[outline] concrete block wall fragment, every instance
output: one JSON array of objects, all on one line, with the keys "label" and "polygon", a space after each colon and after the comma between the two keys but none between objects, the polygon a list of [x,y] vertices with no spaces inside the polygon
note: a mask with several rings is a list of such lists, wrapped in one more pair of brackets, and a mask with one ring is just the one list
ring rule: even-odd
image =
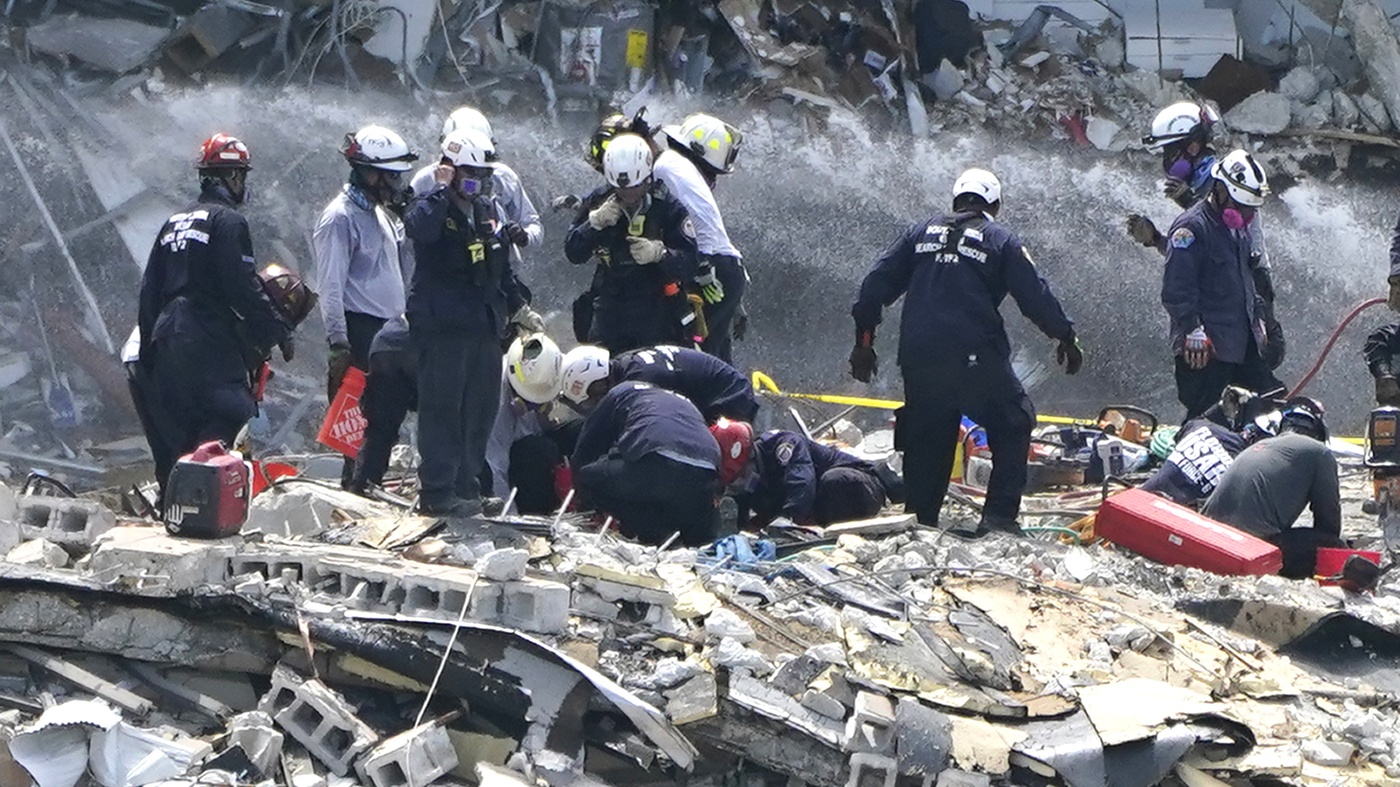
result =
[{"label": "concrete block wall fragment", "polygon": [[897,776],[897,762],[893,757],[869,752],[859,752],[851,755],[849,761],[849,774],[846,787],[894,787]]},{"label": "concrete block wall fragment", "polygon": [[17,496],[16,517],[20,526],[21,535],[26,539],[41,538],[68,547],[88,547],[102,534],[116,526],[115,514],[100,503],[83,499],[28,495]]},{"label": "concrete block wall fragment", "polygon": [[570,613],[570,588],[562,583],[531,578],[504,583],[501,623],[506,626],[539,633],[559,633],[566,629]]},{"label": "concrete block wall fragment", "polygon": [[350,559],[328,557],[317,561],[304,582],[315,590],[338,600],[350,608],[396,615],[404,605],[405,593],[400,578],[391,570],[379,564]]},{"label": "concrete block wall fragment", "polygon": [[259,710],[268,714],[312,755],[339,776],[347,775],[354,760],[378,742],[378,735],[355,716],[354,710],[340,695],[317,680],[305,680],[280,664],[274,672],[272,688],[259,705]]},{"label": "concrete block wall fragment", "polygon": [[221,586],[228,582],[227,565],[235,549],[234,540],[205,540],[174,538],[161,529],[149,527],[118,527],[107,532],[98,542],[88,562],[88,570],[91,575],[104,582],[139,579],[139,586],[144,592],[158,589],[173,593],[185,593],[202,586]]},{"label": "concrete block wall fragment", "polygon": [[358,761],[355,767],[363,782],[378,787],[425,787],[436,779],[457,767],[459,763],[458,755],[445,729],[438,725],[429,723],[384,740]]},{"label": "concrete block wall fragment", "polygon": [[468,569],[443,566],[413,565],[411,571],[397,571],[397,578],[403,597],[400,611],[406,615],[443,619],[456,620],[468,598],[468,593],[475,594],[483,583],[477,580],[477,574]]}]

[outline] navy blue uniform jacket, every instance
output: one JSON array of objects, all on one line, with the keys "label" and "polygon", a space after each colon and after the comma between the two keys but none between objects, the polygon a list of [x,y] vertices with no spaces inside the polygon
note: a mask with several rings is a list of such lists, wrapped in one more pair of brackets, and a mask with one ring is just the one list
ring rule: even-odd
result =
[{"label": "navy blue uniform jacket", "polygon": [[753,491],[737,496],[736,501],[741,509],[741,524],[744,520],[742,511],[750,511],[758,521],[765,523],[778,516],[784,516],[798,523],[811,521],[820,478],[825,472],[838,467],[852,467],[874,472],[873,466],[861,459],[793,432],[774,429],[755,439],[753,448],[759,479]]},{"label": "navy blue uniform jacket", "polygon": [[1252,332],[1258,348],[1264,348],[1263,299],[1255,290],[1254,268],[1261,261],[1253,255],[1253,242],[1248,230],[1234,231],[1223,225],[1219,211],[1210,200],[1202,200],[1184,211],[1173,224],[1168,236],[1168,248],[1160,298],[1169,316],[1173,352],[1180,355],[1185,336],[1201,325],[1213,344],[1215,358],[1227,363],[1243,363]]},{"label": "navy blue uniform jacket", "polygon": [[616,385],[587,417],[581,431],[570,464],[576,469],[610,455],[628,462],[634,462],[650,454],[658,454],[687,464],[718,469],[720,461],[719,448],[700,413],[691,402],[679,394],[641,382],[631,381]]},{"label": "navy blue uniform jacket", "polygon": [[740,372],[720,359],[698,350],[669,346],[659,346],[627,352],[611,359],[611,378],[614,382],[638,380],[677,392],[689,399],[701,412],[707,421],[713,423],[721,416],[740,421],[752,421],[759,407],[753,388]]}]

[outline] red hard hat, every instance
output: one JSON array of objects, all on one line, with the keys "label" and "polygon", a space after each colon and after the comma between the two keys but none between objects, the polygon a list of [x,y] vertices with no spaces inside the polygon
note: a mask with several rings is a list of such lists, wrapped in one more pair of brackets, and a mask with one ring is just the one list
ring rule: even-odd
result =
[{"label": "red hard hat", "polygon": [[272,264],[259,273],[264,291],[283,317],[289,321],[293,327],[299,326],[309,315],[317,302],[317,296],[300,277],[280,265]]},{"label": "red hard hat", "polygon": [[753,435],[752,427],[748,423],[721,418],[709,428],[721,451],[721,463],[719,471],[721,483],[727,485],[739,477],[747,464],[752,451]]},{"label": "red hard hat", "polygon": [[197,164],[197,169],[226,168],[251,169],[251,156],[245,144],[235,137],[219,132],[202,143]]}]

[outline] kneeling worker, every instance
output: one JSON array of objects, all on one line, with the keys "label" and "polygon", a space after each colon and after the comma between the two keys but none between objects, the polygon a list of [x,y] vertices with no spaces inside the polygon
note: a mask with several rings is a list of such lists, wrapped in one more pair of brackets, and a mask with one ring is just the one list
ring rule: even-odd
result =
[{"label": "kneeling worker", "polygon": [[722,419],[710,428],[722,451],[721,480],[735,495],[740,508],[738,526],[810,524],[824,525],[870,518],[878,514],[886,500],[885,489],[872,464],[837,449],[789,431],[772,430],[755,439],[751,424]]},{"label": "kneeling worker", "polygon": [[616,384],[631,380],[646,382],[683,395],[699,409],[709,424],[723,417],[739,421],[752,421],[760,406],[751,385],[741,373],[719,358],[699,350],[665,345],[631,351],[614,356],[604,348],[585,345],[573,349],[565,358],[563,395],[579,409],[587,409]]},{"label": "kneeling worker", "polygon": [[[1307,578],[1314,574],[1317,548],[1345,546],[1340,539],[1341,513],[1337,462],[1326,444],[1328,434],[1320,404],[1305,397],[1290,398],[1281,415],[1280,434],[1260,441],[1239,454],[1201,510],[1204,515],[1279,546],[1283,553],[1282,577]],[[1293,527],[1305,507],[1312,507],[1313,521],[1311,528]]]}]

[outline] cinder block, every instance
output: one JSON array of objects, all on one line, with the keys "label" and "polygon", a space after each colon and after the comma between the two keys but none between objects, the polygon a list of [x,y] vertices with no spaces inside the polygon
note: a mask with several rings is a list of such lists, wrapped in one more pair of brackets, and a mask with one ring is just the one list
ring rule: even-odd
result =
[{"label": "cinder block", "polygon": [[800,700],[802,706],[829,718],[839,721],[845,718],[846,708],[839,700],[832,696],[809,688],[803,694]]},{"label": "cinder block", "polygon": [[60,545],[86,552],[98,537],[116,526],[115,514],[99,503],[85,499],[27,495],[17,497],[17,517],[23,539],[41,538]]},{"label": "cinder block", "polygon": [[572,592],[571,603],[571,608],[586,617],[607,620],[616,620],[620,613],[619,607],[616,603],[608,601],[595,593],[585,590],[577,589]]},{"label": "cinder block", "polygon": [[347,775],[354,760],[378,742],[378,735],[355,716],[353,708],[336,692],[315,679],[305,680],[284,666],[280,665],[274,670],[272,687],[259,704],[259,710],[273,717],[276,723],[307,749],[309,753],[339,776]]},{"label": "cinder block", "polygon": [[455,620],[460,616],[463,605],[468,601],[468,593],[475,594],[485,583],[478,581],[476,573],[471,570],[453,567],[406,563],[409,569],[396,572],[399,585],[403,593],[400,611],[403,615]]},{"label": "cinder block", "polygon": [[137,586],[145,592],[160,590],[173,594],[187,593],[203,586],[223,586],[228,580],[227,565],[236,548],[237,539],[211,540],[183,539],[169,536],[163,528],[139,527],[118,527],[107,532],[98,542],[88,562],[88,573],[101,582],[120,582]]},{"label": "cinder block", "polygon": [[894,740],[894,708],[888,697],[871,692],[861,691],[856,694],[853,712],[847,722],[843,739],[843,750],[850,752],[887,752],[891,750]]},{"label": "cinder block", "polygon": [[353,609],[396,614],[403,605],[405,593],[395,572],[382,565],[351,559],[328,557],[317,561],[310,571],[310,577],[303,581],[317,591],[331,597]]},{"label": "cinder block", "polygon": [[540,633],[559,633],[567,628],[569,616],[570,588],[562,583],[530,578],[504,583],[501,622],[504,626]]},{"label": "cinder block", "polygon": [[[955,768],[948,768],[936,775],[936,787],[990,787],[991,779],[989,775],[960,770]],[[925,783],[928,784],[934,777],[926,777]]]},{"label": "cinder block", "polygon": [[445,729],[438,725],[429,723],[406,731],[383,741],[357,762],[356,769],[362,780],[376,787],[423,787],[457,767],[459,762],[457,753]]},{"label": "cinder block", "polygon": [[849,775],[846,787],[894,787],[897,776],[897,762],[893,757],[867,752],[860,752],[851,755],[849,762]]}]

